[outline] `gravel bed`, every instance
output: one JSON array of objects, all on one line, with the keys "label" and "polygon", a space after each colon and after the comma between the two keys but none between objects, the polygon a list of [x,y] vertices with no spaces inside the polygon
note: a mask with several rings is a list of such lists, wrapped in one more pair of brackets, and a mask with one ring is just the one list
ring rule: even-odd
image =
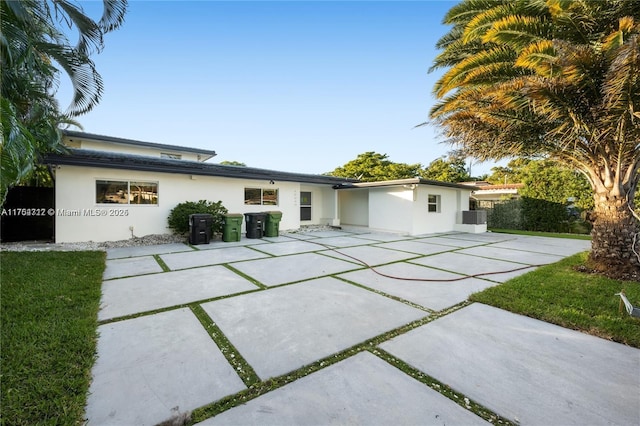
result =
[{"label": "gravel bed", "polygon": [[39,241],[26,241],[0,244],[0,251],[76,251],[93,250],[104,251],[110,248],[114,248],[138,246],[177,243],[181,242],[186,243],[188,239],[184,236],[171,234],[153,234],[142,237],[136,237],[125,240],[101,242],[96,242],[90,241],[86,242],[64,243],[54,243]]}]

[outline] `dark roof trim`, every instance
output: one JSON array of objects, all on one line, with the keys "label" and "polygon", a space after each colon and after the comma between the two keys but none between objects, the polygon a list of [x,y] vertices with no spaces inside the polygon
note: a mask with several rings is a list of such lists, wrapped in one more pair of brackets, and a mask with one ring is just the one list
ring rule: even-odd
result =
[{"label": "dark roof trim", "polygon": [[170,151],[177,151],[202,154],[210,158],[217,155],[215,151],[211,150],[206,150],[195,148],[149,142],[107,136],[68,130],[62,130],[65,137],[88,140],[121,144],[153,148]]},{"label": "dark roof trim", "polygon": [[111,152],[96,151],[81,149],[69,149],[67,154],[49,154],[43,159],[43,163],[51,165],[63,165],[145,171],[160,173],[169,173],[249,179],[255,180],[299,182],[304,183],[325,184],[334,186],[356,182],[349,179],[330,176],[294,173],[247,167],[226,165],[182,160],[176,160],[145,156]]},{"label": "dark roof trim", "polygon": [[416,185],[426,185],[437,186],[474,191],[474,188],[468,185],[424,179],[420,178],[408,178],[410,179],[405,179],[371,182],[354,182],[345,184],[335,189],[351,189],[385,187],[393,186]]}]

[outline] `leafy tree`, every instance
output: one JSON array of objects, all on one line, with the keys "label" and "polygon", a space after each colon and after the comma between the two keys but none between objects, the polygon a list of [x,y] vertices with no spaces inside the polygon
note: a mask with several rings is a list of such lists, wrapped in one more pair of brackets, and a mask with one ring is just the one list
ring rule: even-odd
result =
[{"label": "leafy tree", "polygon": [[472,179],[467,170],[465,157],[453,152],[447,157],[442,157],[433,161],[421,172],[421,176],[426,179],[447,182],[463,182],[472,180]]},{"label": "leafy tree", "polygon": [[422,166],[421,164],[394,163],[389,160],[387,154],[381,154],[373,152],[367,152],[359,154],[355,160],[351,160],[342,167],[338,167],[331,172],[327,173],[329,175],[356,179],[367,182],[402,179],[418,177]]},{"label": "leafy tree", "polygon": [[[84,14],[81,7],[68,0],[0,0],[0,13],[1,31],[0,44],[2,68],[0,118],[2,141],[0,149],[0,203],[4,202],[7,190],[30,175],[38,161],[40,154],[61,149],[61,133],[58,126],[65,124],[77,124],[72,118],[89,111],[98,103],[104,87],[90,55],[103,49],[103,35],[121,26],[126,12],[127,0],[104,0],[104,12],[100,20],[96,22]],[[62,73],[70,78],[74,92],[73,99],[67,113],[62,113],[54,96]],[[77,29],[78,42],[73,46],[64,30]]]},{"label": "leafy tree", "polygon": [[633,0],[568,1],[564,0],[465,0],[451,8],[443,20],[453,28],[436,43],[441,52],[436,58],[432,69],[447,69],[434,87],[434,93],[440,100],[430,111],[431,118],[442,127],[452,142],[481,160],[519,156],[542,155],[577,170],[586,177],[594,193],[594,218],[590,259],[594,267],[612,273],[621,270],[640,271],[640,256],[635,255],[633,245],[640,226],[631,213],[640,173],[640,2]]}]

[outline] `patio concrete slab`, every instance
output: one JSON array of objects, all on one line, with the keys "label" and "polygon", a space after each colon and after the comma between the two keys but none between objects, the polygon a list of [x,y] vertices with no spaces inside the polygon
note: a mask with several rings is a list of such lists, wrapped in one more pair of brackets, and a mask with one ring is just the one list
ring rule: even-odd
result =
[{"label": "patio concrete slab", "polygon": [[162,255],[160,257],[167,265],[172,270],[176,270],[210,265],[227,263],[260,258],[268,257],[268,255],[246,247],[230,247],[223,250],[212,250],[194,251],[183,253],[177,253]]},{"label": "patio concrete slab", "polygon": [[500,282],[504,282],[510,279],[534,270],[535,268],[522,269],[517,271],[494,274],[494,272],[509,271],[521,268],[527,265],[499,260],[483,258],[456,252],[448,252],[411,260],[410,262],[422,265],[468,275],[472,275],[484,273],[491,273],[493,274],[480,276],[484,279]]},{"label": "patio concrete slab", "polygon": [[493,244],[492,247],[504,248],[509,249],[530,251],[540,253],[545,253],[563,256],[570,256],[580,252],[586,251],[591,248],[591,241],[585,240],[557,239],[564,243],[559,244],[551,238],[540,238],[533,237],[529,238],[520,238],[513,240]]},{"label": "patio concrete slab", "polygon": [[449,236],[433,236],[429,237],[426,237],[413,240],[415,241],[422,242],[454,247],[459,248],[463,248],[477,246],[487,244],[483,241],[479,241],[465,240],[458,238],[452,238]]},{"label": "patio concrete slab", "polygon": [[107,254],[107,259],[127,258],[130,257],[145,256],[168,253],[194,251],[191,247],[182,243],[174,243],[170,244],[166,244],[143,246],[113,248],[105,250]]},{"label": "patio concrete slab", "polygon": [[287,242],[267,244],[256,247],[256,249],[274,256],[280,256],[294,254],[317,251],[325,249],[325,247],[321,245],[306,241],[287,241]]},{"label": "patio concrete slab", "polygon": [[363,352],[329,367],[218,415],[199,424],[203,426],[208,425],[346,425],[417,425],[421,424],[472,425],[489,424],[435,391],[404,374],[396,368],[368,352]]},{"label": "patio concrete slab", "polygon": [[379,272],[396,277],[410,279],[406,280],[386,277],[376,274],[371,268],[338,275],[339,277],[391,295],[396,296],[435,311],[439,311],[465,301],[471,294],[489,287],[496,285],[496,283],[481,279],[471,278],[453,282],[446,282],[412,281],[412,279],[423,279],[440,280],[460,278],[460,275],[412,264],[402,263],[397,263],[374,268]]},{"label": "patio concrete slab", "polygon": [[348,262],[314,253],[304,253],[302,254],[262,259],[239,263],[235,263],[231,266],[267,286],[272,286],[325,276],[356,269],[363,267],[352,262]]},{"label": "patio concrete slab", "polygon": [[330,277],[327,277],[298,284],[206,303],[202,307],[253,368],[261,379],[282,375],[392,329],[426,316],[425,312]]},{"label": "patio concrete slab", "polygon": [[477,234],[467,233],[449,234],[448,237],[451,238],[484,243],[485,244],[511,240],[519,238],[517,235],[487,232],[485,233],[479,233]]},{"label": "patio concrete slab", "polygon": [[474,247],[460,250],[459,253],[462,253],[487,258],[492,259],[508,261],[531,265],[537,265],[553,263],[561,260],[564,256],[534,252],[530,251],[515,250],[506,248],[500,248],[492,245],[490,246]]},{"label": "patio concrete slab", "polygon": [[90,387],[86,412],[89,425],[153,425],[166,420],[176,413],[190,410],[246,388],[208,334],[190,310],[185,308],[177,310],[99,326],[98,357],[93,369],[93,380]]},{"label": "patio concrete slab", "polygon": [[638,397],[640,393],[640,350],[481,304],[473,304],[380,345],[385,350],[492,410],[516,423],[538,425],[560,424],[565,425],[640,424]]},{"label": "patio concrete slab", "polygon": [[347,236],[351,233],[338,230],[327,230],[325,231],[319,231],[301,232],[301,234],[306,235],[312,238],[321,238],[334,237]]},{"label": "patio concrete slab", "polygon": [[356,247],[340,248],[334,250],[330,250],[318,252],[322,254],[344,260],[361,264],[358,260],[364,261],[368,265],[374,266],[418,257],[416,254],[387,249],[375,246],[360,246]]},{"label": "patio concrete slab", "polygon": [[226,248],[234,247],[251,246],[265,244],[269,242],[262,239],[251,239],[242,237],[240,241],[225,242],[220,240],[211,241],[209,244],[201,244],[194,246],[197,250],[208,250]]},{"label": "patio concrete slab", "polygon": [[158,309],[216,297],[258,289],[254,284],[223,266],[214,266],[150,275],[105,281],[102,288],[101,308],[98,315],[99,320],[105,320]]},{"label": "patio concrete slab", "polygon": [[409,240],[413,238],[409,236],[391,233],[365,233],[356,235],[357,238],[361,238],[367,240],[382,242]]},{"label": "patio concrete slab", "polygon": [[330,237],[319,239],[310,240],[310,241],[323,244],[324,245],[338,247],[350,247],[371,244],[372,242],[364,239],[358,238],[354,236],[342,236],[338,237]]},{"label": "patio concrete slab", "polygon": [[163,272],[162,268],[156,260],[151,256],[144,256],[140,257],[126,258],[107,260],[106,263],[106,267],[102,278],[105,280],[116,278],[140,275]]},{"label": "patio concrete slab", "polygon": [[421,255],[427,255],[454,250],[454,247],[428,243],[412,240],[409,241],[400,241],[377,244],[376,246],[389,249],[397,250],[414,253]]}]

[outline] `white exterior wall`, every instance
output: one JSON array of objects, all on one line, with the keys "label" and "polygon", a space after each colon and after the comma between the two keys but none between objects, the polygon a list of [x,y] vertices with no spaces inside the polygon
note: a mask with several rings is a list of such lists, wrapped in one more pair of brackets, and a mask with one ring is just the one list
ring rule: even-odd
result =
[{"label": "white exterior wall", "polygon": [[[158,148],[113,143],[89,140],[78,139],[74,138],[74,142],[69,143],[69,146],[83,149],[107,152],[114,152],[127,154],[140,155],[160,158],[162,153],[176,154],[181,155],[181,160],[194,161],[200,161],[198,154],[189,152],[170,150],[162,150]],[[76,145],[80,142],[80,146]]]},{"label": "white exterior wall", "polygon": [[[57,242],[108,241],[127,239],[133,237],[129,227],[133,226],[135,236],[170,233],[167,227],[167,218],[171,209],[181,202],[203,200],[216,201],[220,200],[230,213],[243,213],[276,210],[283,212],[280,230],[298,229],[300,225],[299,197],[300,184],[295,182],[277,182],[272,185],[267,181],[191,175],[68,166],[63,165],[56,168],[56,208],[57,212],[55,225]],[[158,182],[158,205],[146,205],[96,204],[96,180],[134,180]],[[278,189],[279,202],[278,206],[244,205],[244,191],[245,187],[271,189]],[[313,201],[323,201],[322,190],[330,193],[334,191],[331,187],[312,187],[312,192],[319,193]],[[106,212],[107,216],[89,216],[83,212],[97,209],[102,213]],[[318,216],[323,212],[320,205]],[[76,214],[75,217],[64,213]]]},{"label": "white exterior wall", "polygon": [[[414,189],[405,186],[383,187],[375,187],[359,189],[340,190],[340,219],[343,224],[348,225],[367,226],[373,230],[401,233],[416,235],[452,231],[456,229],[456,224],[462,224],[462,210],[469,210],[469,198],[471,191],[460,189],[426,185],[417,185]],[[428,195],[440,195],[440,212],[428,212]]]},{"label": "white exterior wall", "polygon": [[369,217],[369,226],[371,229],[412,234],[414,220],[412,212],[414,208],[414,191],[403,187],[382,187],[369,189],[369,210],[371,213]]},{"label": "white exterior wall", "polygon": [[338,198],[339,200],[339,207],[340,223],[345,225],[364,226],[369,226],[369,189],[350,189],[346,190],[339,190]]}]

